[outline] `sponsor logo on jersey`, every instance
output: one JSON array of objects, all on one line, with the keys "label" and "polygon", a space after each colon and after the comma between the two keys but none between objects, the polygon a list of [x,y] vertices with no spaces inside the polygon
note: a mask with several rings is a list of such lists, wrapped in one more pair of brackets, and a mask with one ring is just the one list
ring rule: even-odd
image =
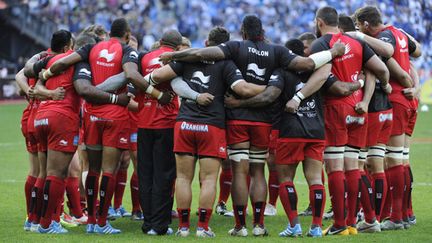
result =
[{"label": "sponsor logo on jersey", "polygon": [[79,71],[79,75],[86,76],[91,78],[92,77],[91,75],[91,71],[85,68],[81,68]]},{"label": "sponsor logo on jersey", "polygon": [[399,44],[402,49],[405,49],[407,47],[407,43],[405,39],[406,38],[400,38],[398,37]]},{"label": "sponsor logo on jersey", "polygon": [[138,53],[135,51],[131,51],[129,55],[129,58],[133,59],[137,59],[138,57]]},{"label": "sponsor logo on jersey", "polygon": [[256,63],[250,63],[249,65],[248,63],[247,69],[248,73],[249,71],[253,71],[255,75],[262,76],[266,75],[265,74],[266,68],[261,69],[261,67],[260,69]]},{"label": "sponsor logo on jersey", "polygon": [[90,120],[91,122],[102,121],[106,121],[106,119],[97,117],[93,115],[90,115]]},{"label": "sponsor logo on jersey", "polygon": [[209,83],[210,79],[210,74],[209,76],[205,76],[202,71],[195,71],[192,75],[190,82],[196,83],[197,84],[206,89],[210,88],[208,87],[210,86],[206,84]]},{"label": "sponsor logo on jersey", "polygon": [[346,124],[353,124],[355,123],[360,125],[364,125],[365,123],[365,117],[359,117],[348,115],[346,118]]},{"label": "sponsor logo on jersey", "polygon": [[322,194],[320,193],[315,193],[315,198],[319,200],[322,199]]},{"label": "sponsor logo on jersey", "polygon": [[107,62],[111,62],[115,57],[116,52],[110,53],[109,53],[107,49],[104,49],[99,52],[99,58],[104,58]]},{"label": "sponsor logo on jersey", "polygon": [[152,66],[157,65],[162,66],[163,64],[160,60],[160,58],[158,57],[151,59],[148,64],[148,66]]},{"label": "sponsor logo on jersey", "polygon": [[338,58],[335,58],[334,61],[339,62],[341,62],[345,60],[350,59],[354,57],[354,55],[352,52],[351,54],[352,48],[349,43],[341,42],[341,43],[345,45],[345,51],[344,55]]},{"label": "sponsor logo on jersey", "polygon": [[181,125],[180,129],[183,130],[199,132],[208,132],[209,130],[208,125],[204,124],[191,124],[187,122],[182,122]]},{"label": "sponsor logo on jersey", "polygon": [[390,43],[391,42],[390,38],[386,37],[383,37],[379,38],[379,39],[385,42]]},{"label": "sponsor logo on jersey", "polygon": [[226,150],[225,147],[220,147],[219,150],[220,153],[225,153]]},{"label": "sponsor logo on jersey", "polygon": [[124,144],[128,143],[128,139],[123,137],[119,139],[119,142],[123,144]]},{"label": "sponsor logo on jersey", "polygon": [[62,140],[59,141],[59,145],[63,146],[67,146],[68,144],[68,142],[67,141],[62,139]]},{"label": "sponsor logo on jersey", "polygon": [[34,127],[41,126],[45,126],[49,125],[49,123],[48,118],[43,119],[35,120],[34,121]]},{"label": "sponsor logo on jersey", "polygon": [[269,56],[269,52],[267,51],[262,50],[258,50],[252,47],[248,47],[248,52],[251,53],[255,54],[259,56],[263,56],[267,57]]},{"label": "sponsor logo on jersey", "polygon": [[386,121],[389,120],[387,121],[392,121],[393,119],[393,114],[391,113],[380,113],[379,116],[379,122],[381,122],[381,123]]},{"label": "sponsor logo on jersey", "polygon": [[359,71],[357,71],[352,75],[351,76],[351,80],[354,82],[358,81]]},{"label": "sponsor logo on jersey", "polygon": [[236,75],[242,75],[241,71],[238,69],[236,69],[235,73],[236,71]]}]

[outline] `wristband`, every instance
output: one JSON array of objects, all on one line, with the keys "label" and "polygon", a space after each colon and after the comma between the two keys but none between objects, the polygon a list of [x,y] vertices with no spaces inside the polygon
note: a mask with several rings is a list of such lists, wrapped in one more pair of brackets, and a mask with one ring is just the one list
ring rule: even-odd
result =
[{"label": "wristband", "polygon": [[158,97],[156,98],[159,100],[162,98],[163,94],[163,92],[160,92]]},{"label": "wristband", "polygon": [[359,79],[358,81],[360,84],[362,89],[364,86],[365,81],[363,79]]},{"label": "wristband", "polygon": [[357,31],[356,34],[357,38],[361,40],[364,40],[365,36],[365,34],[359,31]]},{"label": "wristband", "polygon": [[300,92],[302,91],[299,91],[294,95],[297,96],[301,101],[305,99],[305,96]]},{"label": "wristband", "polygon": [[151,85],[149,85],[147,89],[146,88],[145,93],[150,94],[151,94],[154,89],[155,88]]},{"label": "wristband", "polygon": [[157,85],[158,83],[154,81],[152,75],[153,77],[153,72],[150,73],[145,76],[144,77],[145,81],[146,81],[151,85]]}]

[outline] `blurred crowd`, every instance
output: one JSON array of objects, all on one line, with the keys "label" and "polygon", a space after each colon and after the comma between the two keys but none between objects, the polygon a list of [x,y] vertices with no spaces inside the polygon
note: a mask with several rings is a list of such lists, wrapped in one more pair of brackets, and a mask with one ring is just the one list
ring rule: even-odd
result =
[{"label": "blurred crowd", "polygon": [[242,17],[246,14],[254,13],[261,17],[266,30],[266,37],[276,43],[283,43],[290,38],[295,37],[304,32],[314,30],[314,14],[318,8],[327,5],[333,6],[341,13],[351,14],[358,8],[366,4],[375,4],[381,9],[385,21],[403,29],[411,34],[423,44],[424,52],[423,57],[415,63],[421,70],[422,77],[429,76],[432,63],[432,47],[430,43],[432,27],[432,1],[428,0],[360,0],[356,1],[346,0],[288,0],[281,1],[273,0],[209,0],[205,1],[199,0],[26,0],[33,12],[50,16],[60,27],[74,32],[78,32],[90,24],[96,23],[108,28],[112,20],[120,16],[126,17],[130,22],[133,32],[138,38],[143,49],[149,49],[155,40],[159,39],[164,30],[176,27],[182,34],[190,39],[194,47],[202,47],[209,29],[216,25],[222,25],[229,29],[233,39],[239,39],[240,25]]}]

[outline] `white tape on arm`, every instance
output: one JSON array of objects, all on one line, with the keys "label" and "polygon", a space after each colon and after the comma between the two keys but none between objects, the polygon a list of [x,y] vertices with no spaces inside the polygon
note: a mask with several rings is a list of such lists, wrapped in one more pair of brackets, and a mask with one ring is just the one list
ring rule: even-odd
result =
[{"label": "white tape on arm", "polygon": [[317,69],[324,65],[332,60],[332,55],[330,51],[328,50],[324,51],[323,51],[316,53],[315,53],[309,56],[309,58],[310,58],[314,61],[315,65],[315,69]]}]

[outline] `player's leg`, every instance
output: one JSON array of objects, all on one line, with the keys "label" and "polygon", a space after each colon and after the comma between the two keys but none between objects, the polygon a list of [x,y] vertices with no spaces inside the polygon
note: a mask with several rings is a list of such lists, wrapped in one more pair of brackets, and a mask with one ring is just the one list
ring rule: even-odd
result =
[{"label": "player's leg", "polygon": [[176,191],[175,195],[176,199],[177,209],[179,216],[179,228],[176,235],[184,237],[189,235],[190,219],[190,210],[192,199],[192,191],[191,184],[194,177],[195,171],[195,164],[196,160],[195,156],[187,154],[182,154],[176,153],[176,169],[177,175],[175,183]]},{"label": "player's leg", "polygon": [[134,170],[130,180],[131,200],[132,204],[132,214],[131,219],[134,220],[142,220],[142,213],[139,200],[139,188],[138,184],[137,165],[137,152],[136,147],[135,145],[135,149],[129,151],[133,166]]},{"label": "player's leg", "polygon": [[87,211],[86,192],[85,188],[87,176],[89,171],[89,164],[88,157],[86,149],[86,147],[84,144],[80,144],[77,150],[80,162],[81,171],[80,178],[80,187],[81,203],[81,207]]},{"label": "player's leg", "polygon": [[226,204],[230,194],[232,181],[232,172],[231,165],[229,160],[222,160],[221,163],[222,170],[221,171],[219,179],[219,189],[220,187],[218,202],[216,208],[216,213],[221,215],[225,215],[228,211],[226,207]]},{"label": "player's leg", "polygon": [[72,223],[83,224],[87,222],[87,217],[83,217],[83,215],[80,200],[80,180],[79,178],[81,173],[81,169],[80,162],[78,156],[78,152],[75,152],[71,162],[69,166],[68,172],[68,176],[66,180],[66,192],[68,199],[68,204],[72,218]]},{"label": "player's leg", "polygon": [[130,159],[131,157],[129,153],[129,151],[123,151],[120,160],[120,162],[118,170],[116,173],[116,181],[114,197],[114,208],[116,212],[117,216],[124,217],[128,217],[132,215],[123,208],[122,204],[122,201],[127,181],[127,171],[130,163]]},{"label": "player's leg", "polygon": [[25,230],[28,231],[30,230],[32,220],[30,216],[35,209],[36,211],[36,193],[32,193],[36,183],[39,173],[39,162],[38,158],[37,153],[38,152],[34,153],[29,152],[29,171],[25,184],[24,188],[26,200],[27,218],[25,225]]},{"label": "player's leg", "polygon": [[275,162],[275,156],[274,151],[270,152],[269,150],[269,155],[267,161],[267,165],[269,173],[268,184],[268,188],[269,200],[267,205],[266,206],[264,214],[266,216],[274,216],[277,214],[276,205],[277,199],[279,195],[279,183]]}]

